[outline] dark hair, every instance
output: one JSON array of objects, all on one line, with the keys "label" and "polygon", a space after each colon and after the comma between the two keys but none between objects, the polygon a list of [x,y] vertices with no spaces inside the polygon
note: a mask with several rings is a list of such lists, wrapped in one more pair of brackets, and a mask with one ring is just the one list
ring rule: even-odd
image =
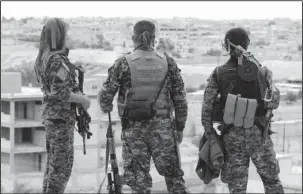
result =
[{"label": "dark hair", "polygon": [[[228,40],[232,43],[236,45],[239,45],[245,49],[247,49],[248,46],[250,42],[250,40],[246,31],[242,28],[232,28],[227,32],[225,36],[224,41],[225,46],[229,46],[228,45],[227,39]],[[229,47],[231,48],[232,51],[233,49],[233,47]]]},{"label": "dark hair", "polygon": [[133,30],[133,34],[132,38],[135,43],[139,44],[139,47],[149,47],[149,46],[155,39],[155,24],[152,23],[152,22],[145,20],[141,20],[135,24]]}]

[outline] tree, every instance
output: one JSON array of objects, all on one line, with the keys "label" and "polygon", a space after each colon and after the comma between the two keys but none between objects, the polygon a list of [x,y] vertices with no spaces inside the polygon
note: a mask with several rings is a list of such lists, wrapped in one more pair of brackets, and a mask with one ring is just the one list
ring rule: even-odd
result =
[{"label": "tree", "polygon": [[104,37],[103,34],[97,34],[96,37],[98,41],[98,44],[101,46],[103,46],[104,41]]},{"label": "tree", "polygon": [[276,25],[276,22],[273,20],[269,21],[268,24],[269,26],[274,25]]},{"label": "tree", "polygon": [[189,48],[188,51],[190,53],[194,53],[195,51],[195,49],[193,48]]},{"label": "tree", "polygon": [[172,51],[173,51],[175,47],[173,41],[167,38],[163,39],[165,38],[160,38],[159,41],[159,43],[157,47],[155,48],[158,50],[162,49],[162,50],[171,52]]}]

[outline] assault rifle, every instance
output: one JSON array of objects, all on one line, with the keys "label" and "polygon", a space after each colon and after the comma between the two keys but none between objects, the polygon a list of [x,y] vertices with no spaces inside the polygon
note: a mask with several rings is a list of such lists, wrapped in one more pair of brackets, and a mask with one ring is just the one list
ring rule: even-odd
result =
[{"label": "assault rifle", "polygon": [[[109,123],[107,130],[107,134],[106,135],[107,139],[106,146],[106,161],[105,172],[106,176],[105,177],[101,183],[98,190],[98,193],[101,193],[101,189],[107,175],[108,181],[108,187],[107,187],[109,194],[122,194],[122,181],[120,176],[116,157],[115,148],[114,136],[112,128],[111,120],[111,116],[110,113],[108,113]],[[107,173],[108,165],[108,160],[110,156],[111,170],[112,171],[111,173]]]},{"label": "assault rifle", "polygon": [[269,132],[273,133],[272,132],[270,129],[271,123],[271,119],[273,116],[272,111],[273,111],[272,109],[268,109],[265,116],[265,124],[264,128],[262,132],[262,142],[264,145],[267,138]]},{"label": "assault rifle", "polygon": [[[85,144],[86,136],[89,140],[92,135],[92,134],[89,130],[89,123],[91,122],[91,118],[88,112],[82,107],[77,107],[76,110],[76,116],[77,128],[78,133],[82,136],[83,140],[83,152],[85,156],[86,154],[86,142]],[[84,70],[81,66],[77,67],[77,68],[79,75],[79,89],[82,94],[84,94],[83,91],[84,74]]]}]

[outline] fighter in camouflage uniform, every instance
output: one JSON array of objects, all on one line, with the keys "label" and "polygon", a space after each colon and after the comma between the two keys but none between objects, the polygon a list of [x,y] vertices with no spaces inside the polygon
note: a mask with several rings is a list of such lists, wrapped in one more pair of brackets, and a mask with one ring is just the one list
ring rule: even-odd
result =
[{"label": "fighter in camouflage uniform", "polygon": [[[249,39],[247,34],[242,28],[236,28],[228,31],[225,37],[225,44],[227,49],[230,53],[230,58],[225,64],[218,67],[213,71],[207,81],[207,86],[205,90],[202,108],[202,124],[209,139],[211,139],[214,132],[213,126],[214,116],[212,116],[217,95],[220,93],[220,99],[219,103],[222,108],[223,121],[221,126],[219,126],[219,130],[222,130],[225,159],[225,163],[221,174],[221,178],[224,183],[228,183],[230,193],[246,193],[248,177],[249,162],[251,158],[263,182],[266,193],[284,193],[278,174],[280,172],[278,160],[276,158],[276,154],[273,148],[273,143],[270,136],[267,136],[263,145],[262,140],[262,131],[265,125],[265,114],[268,109],[277,109],[280,101],[280,94],[278,89],[273,87],[272,100],[268,103],[261,98],[260,87],[258,80],[250,81],[250,82],[242,80],[237,75],[238,58],[241,54],[233,47],[228,45],[228,40],[235,45],[240,46],[246,49],[249,43]],[[257,104],[255,112],[253,110],[250,118],[245,119],[245,111],[240,114],[240,109],[248,98],[252,104]],[[272,81],[272,75],[271,71],[265,68],[267,72],[265,75],[265,80]],[[228,99],[227,94],[241,94],[241,98],[238,98],[238,102],[233,100],[237,97],[232,95]],[[231,102],[237,102],[236,106]],[[249,112],[247,107],[246,114]]]},{"label": "fighter in camouflage uniform", "polygon": [[67,58],[68,50],[65,46],[65,39],[67,31],[67,25],[64,21],[54,18],[47,21],[42,30],[40,41],[39,53],[36,60],[35,69],[38,81],[42,84],[43,100],[43,110],[42,117],[46,132],[46,145],[47,161],[43,184],[43,193],[64,193],[68,181],[71,174],[74,157],[73,143],[74,139],[74,129],[76,117],[75,112],[76,105],[83,106],[86,110],[90,105],[90,100],[86,97],[72,92],[77,90],[76,77],[74,67]]},{"label": "fighter in camouflage uniform", "polygon": [[[124,163],[124,183],[130,187],[134,193],[150,193],[152,185],[152,178],[150,174],[150,159],[152,157],[159,174],[165,177],[165,179],[168,191],[172,193],[186,193],[185,183],[183,179],[184,172],[178,167],[178,163],[173,135],[173,122],[171,118],[171,112],[175,110],[176,128],[178,131],[178,143],[182,143],[183,133],[187,117],[187,104],[183,81],[178,66],[172,58],[157,52],[153,49],[155,36],[155,25],[148,21],[139,21],[134,27],[134,35],[132,36],[135,46],[134,51],[116,60],[113,66],[109,68],[108,77],[98,95],[100,106],[103,112],[107,113],[112,110],[112,100],[119,89],[118,100],[118,110],[122,123],[122,133],[123,151],[122,155]],[[165,83],[155,104],[157,111],[156,115],[147,119],[140,119],[139,117],[144,115],[150,104],[160,90],[162,83]]]}]

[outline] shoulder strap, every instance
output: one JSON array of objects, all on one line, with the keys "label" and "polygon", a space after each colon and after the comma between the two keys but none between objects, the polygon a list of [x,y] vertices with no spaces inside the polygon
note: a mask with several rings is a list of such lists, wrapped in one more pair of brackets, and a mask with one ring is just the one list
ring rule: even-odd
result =
[{"label": "shoulder strap", "polygon": [[[163,81],[160,89],[153,103],[155,104],[163,88],[164,87],[167,80],[169,68],[167,68],[167,71],[165,77]],[[158,55],[159,57],[164,58],[165,57],[167,61],[167,67],[169,64],[168,63],[168,59],[166,55],[165,56],[165,52],[164,55]]]},{"label": "shoulder strap", "polygon": [[165,77],[163,81],[160,89],[159,92],[158,92],[156,97],[154,101],[152,102],[155,104],[163,88],[164,87],[167,80],[168,73],[168,69]]}]

